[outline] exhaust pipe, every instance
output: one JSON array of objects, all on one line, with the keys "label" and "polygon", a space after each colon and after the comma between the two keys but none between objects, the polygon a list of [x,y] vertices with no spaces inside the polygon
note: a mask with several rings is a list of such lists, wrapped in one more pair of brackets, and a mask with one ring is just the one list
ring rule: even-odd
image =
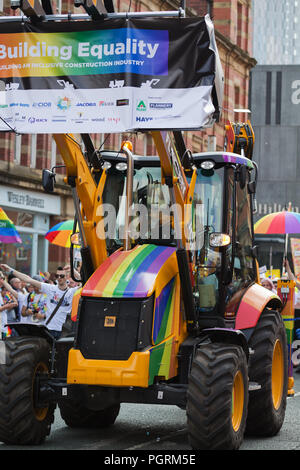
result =
[{"label": "exhaust pipe", "polygon": [[130,141],[126,141],[122,143],[121,148],[127,156],[127,171],[126,194],[126,203],[125,216],[124,239],[123,247],[124,251],[129,251],[131,247],[130,238],[130,233],[129,229],[130,221],[130,217],[129,213],[131,209],[133,201],[133,183],[134,167],[134,163],[132,151],[132,145]]}]

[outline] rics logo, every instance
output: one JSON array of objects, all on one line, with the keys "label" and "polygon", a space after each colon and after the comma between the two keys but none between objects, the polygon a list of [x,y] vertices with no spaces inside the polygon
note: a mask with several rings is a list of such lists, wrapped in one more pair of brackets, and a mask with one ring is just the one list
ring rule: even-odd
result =
[{"label": "rics logo", "polygon": [[71,101],[70,98],[66,97],[62,97],[64,98],[59,98],[57,105],[57,107],[61,110],[65,110],[69,109],[71,105]]}]

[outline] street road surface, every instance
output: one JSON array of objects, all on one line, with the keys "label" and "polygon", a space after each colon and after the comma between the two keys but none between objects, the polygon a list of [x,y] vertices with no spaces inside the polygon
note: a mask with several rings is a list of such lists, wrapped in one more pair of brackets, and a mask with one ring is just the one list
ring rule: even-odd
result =
[{"label": "street road surface", "polygon": [[[43,445],[37,447],[29,446],[7,446],[0,443],[0,450],[85,450],[102,450],[103,460],[107,454],[110,459],[113,451],[153,451],[157,452],[164,451],[169,451],[170,455],[174,451],[184,452],[190,449],[187,436],[186,419],[185,411],[175,406],[122,404],[120,413],[113,427],[103,430],[84,430],[68,428],[60,416],[59,409],[56,410],[55,421],[52,427],[51,433]],[[295,396],[287,399],[286,419],[280,432],[276,437],[261,439],[245,438],[240,450],[300,450],[300,374],[295,374]]]}]

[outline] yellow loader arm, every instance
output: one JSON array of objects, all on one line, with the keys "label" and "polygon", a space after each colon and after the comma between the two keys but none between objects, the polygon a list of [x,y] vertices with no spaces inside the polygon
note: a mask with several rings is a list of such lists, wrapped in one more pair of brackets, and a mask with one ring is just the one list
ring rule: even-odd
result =
[{"label": "yellow loader arm", "polygon": [[[95,269],[107,258],[107,253],[103,223],[102,202],[102,198],[106,177],[106,171],[103,169],[98,185],[96,184],[88,164],[82,152],[81,148],[72,135],[68,134],[54,134],[53,137],[66,166],[66,173],[67,171],[66,182],[74,189],[75,187],[81,206],[81,215],[84,241],[90,248],[92,261]],[[80,221],[78,223],[80,227]]]},{"label": "yellow loader arm", "polygon": [[152,131],[151,133],[161,162],[162,182],[173,186],[174,189],[173,194],[174,195],[172,203],[177,205],[178,209],[180,206],[181,214],[178,214],[178,220],[181,226],[177,228],[181,230],[181,237],[184,247],[188,242],[187,231],[185,227],[189,225],[191,214],[191,207],[197,174],[196,168],[193,168],[191,181],[188,185],[183,165],[179,157],[176,146],[173,141],[169,133],[160,131]]},{"label": "yellow loader arm", "polygon": [[251,124],[249,120],[245,123],[235,123],[228,121],[225,126],[226,133],[225,140],[224,151],[240,154],[252,160],[254,144],[255,140],[254,132]]}]

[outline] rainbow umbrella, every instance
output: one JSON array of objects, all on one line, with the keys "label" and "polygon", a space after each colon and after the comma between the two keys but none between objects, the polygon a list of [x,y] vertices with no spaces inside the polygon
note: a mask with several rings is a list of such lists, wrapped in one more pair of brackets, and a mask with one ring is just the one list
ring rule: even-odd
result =
[{"label": "rainbow umbrella", "polygon": [[45,238],[51,243],[62,247],[66,247],[66,248],[70,247],[70,238],[73,232],[73,228],[74,222],[73,220],[69,220],[58,223],[54,226],[46,233]]},{"label": "rainbow umbrella", "polygon": [[255,234],[296,234],[300,233],[300,214],[298,213],[287,211],[282,211],[269,214],[263,217],[255,223],[254,228]]},{"label": "rainbow umbrella", "polygon": [[300,214],[295,212],[289,211],[283,211],[279,212],[271,213],[263,217],[255,223],[254,228],[255,234],[285,234],[285,243],[284,258],[288,257],[287,256],[288,240],[288,234],[300,234]]},{"label": "rainbow umbrella", "polygon": [[0,206],[0,242],[8,244],[9,243],[22,243],[22,241],[19,234],[16,229],[14,224],[13,223],[8,217],[2,208]]}]

